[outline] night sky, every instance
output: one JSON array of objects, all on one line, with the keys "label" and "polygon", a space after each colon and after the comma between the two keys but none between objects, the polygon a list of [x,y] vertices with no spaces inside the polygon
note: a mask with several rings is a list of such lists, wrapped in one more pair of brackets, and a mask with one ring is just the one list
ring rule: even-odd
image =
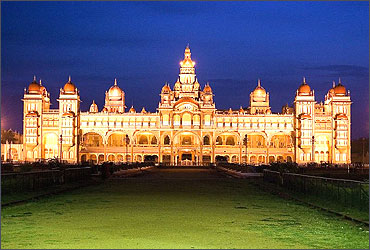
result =
[{"label": "night sky", "polygon": [[126,104],[129,108],[132,104],[139,112],[143,106],[154,113],[158,105],[161,87],[167,80],[173,88],[179,72],[179,63],[183,56],[185,46],[189,43],[196,66],[197,77],[202,87],[209,81],[215,95],[216,108],[223,109],[245,107],[249,106],[249,94],[257,84],[257,79],[261,78],[262,85],[270,94],[270,103],[273,112],[281,112],[281,107],[286,104],[293,104],[295,93],[304,76],[315,91],[316,101],[324,101],[324,96],[332,85],[340,76],[343,84],[351,91],[352,104],[352,133],[354,139],[369,134],[369,2],[74,2],[1,2],[1,50],[2,54],[1,77],[1,128],[11,128],[22,132],[22,102],[23,90],[36,75],[51,94],[52,108],[58,108],[57,99],[61,88],[71,74],[72,80],[80,90],[82,111],[87,111],[94,98],[100,111],[104,104],[105,93],[117,77],[118,85],[126,92]]}]

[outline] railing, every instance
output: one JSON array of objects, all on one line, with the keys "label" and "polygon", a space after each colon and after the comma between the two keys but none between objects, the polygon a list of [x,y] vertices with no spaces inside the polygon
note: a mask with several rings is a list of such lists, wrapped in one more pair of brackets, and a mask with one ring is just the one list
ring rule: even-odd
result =
[{"label": "railing", "polygon": [[264,181],[269,182],[287,189],[291,191],[305,195],[309,195],[326,199],[330,199],[336,202],[338,202],[346,206],[357,207],[363,210],[368,210],[369,206],[369,182],[364,182],[351,180],[330,178],[289,173],[283,173],[264,169]]},{"label": "railing", "polygon": [[22,173],[7,173],[1,174],[1,187],[3,193],[15,192],[28,191],[32,191],[51,186],[74,182],[76,181],[85,180],[90,177],[92,171],[91,167],[84,167],[80,168],[69,168],[62,170],[52,170],[38,171]]}]

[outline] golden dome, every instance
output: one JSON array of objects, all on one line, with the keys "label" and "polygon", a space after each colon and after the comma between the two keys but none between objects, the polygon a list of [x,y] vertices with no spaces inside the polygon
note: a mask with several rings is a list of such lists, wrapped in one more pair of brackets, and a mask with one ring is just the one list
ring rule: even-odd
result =
[{"label": "golden dome", "polygon": [[204,88],[203,91],[205,93],[212,93],[212,90],[210,86],[209,87],[209,83],[207,83]]},{"label": "golden dome", "polygon": [[335,89],[333,89],[335,94],[338,95],[345,95],[346,93],[346,88],[340,83],[333,88]]},{"label": "golden dome", "polygon": [[165,84],[162,88],[161,92],[164,93],[169,93],[171,90],[170,86],[167,84]]},{"label": "golden dome", "polygon": [[30,93],[37,94],[35,93],[39,94],[40,92],[40,86],[36,81],[36,76],[34,76],[34,80],[29,84],[28,88],[28,92]]},{"label": "golden dome", "polygon": [[136,113],[136,111],[132,105],[130,109],[129,108],[129,113]]},{"label": "golden dome", "polygon": [[335,117],[338,119],[348,119],[346,115],[342,113],[343,114],[339,114]]},{"label": "golden dome", "polygon": [[68,82],[64,85],[63,89],[65,93],[75,93],[76,88],[74,84],[71,82],[71,78],[69,75],[69,79]]},{"label": "golden dome", "polygon": [[65,112],[63,115],[63,117],[74,117],[74,115],[75,115],[73,111],[67,111],[69,112]]},{"label": "golden dome", "polygon": [[312,117],[308,114],[304,113],[305,114],[301,114],[300,118],[303,119],[309,119]]},{"label": "golden dome", "polygon": [[306,83],[305,79],[304,77],[303,82],[298,89],[298,94],[302,94],[307,95],[305,94],[310,94],[311,90],[310,86]]},{"label": "golden dome", "polygon": [[261,85],[260,79],[258,79],[258,86],[254,89],[253,94],[256,97],[264,97],[266,96],[266,92],[264,88]]},{"label": "golden dome", "polygon": [[93,103],[91,104],[89,112],[93,113],[98,112],[98,107],[94,100],[93,99]]},{"label": "golden dome", "polygon": [[25,116],[28,117],[38,117],[38,112],[36,111],[32,111],[30,112]]},{"label": "golden dome", "polygon": [[42,87],[42,83],[41,78],[39,83],[40,87],[40,93],[42,93],[42,94],[46,92],[46,89],[43,85]]},{"label": "golden dome", "polygon": [[115,78],[115,82],[114,85],[110,88],[108,92],[109,98],[110,99],[115,100],[119,100],[121,99],[123,94],[123,90],[117,85],[117,81]]}]

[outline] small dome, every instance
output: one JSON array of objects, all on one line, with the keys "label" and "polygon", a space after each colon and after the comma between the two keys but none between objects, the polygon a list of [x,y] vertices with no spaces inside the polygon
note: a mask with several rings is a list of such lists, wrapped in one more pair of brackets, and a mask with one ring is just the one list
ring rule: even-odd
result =
[{"label": "small dome", "polygon": [[181,85],[179,79],[180,78],[178,78],[174,86],[174,90],[177,91],[179,91],[181,89]]},{"label": "small dome", "polygon": [[141,113],[146,114],[148,112],[144,109],[146,108],[144,106],[141,111]]},{"label": "small dome", "polygon": [[28,91],[29,93],[38,94],[40,93],[40,85],[36,82],[36,78],[34,75],[34,80],[30,83],[28,87]]},{"label": "small dome", "polygon": [[40,93],[44,94],[46,91],[46,89],[42,84],[41,78],[39,84],[40,86]]},{"label": "small dome", "polygon": [[244,113],[244,108],[243,110],[242,106],[240,106],[239,113]]},{"label": "small dome", "polygon": [[303,82],[298,89],[298,94],[309,95],[311,93],[311,89],[309,85],[306,82],[304,77]]},{"label": "small dome", "polygon": [[63,115],[63,117],[74,117],[74,115],[75,115],[73,111],[67,111],[69,112],[65,112]]},{"label": "small dome", "polygon": [[164,93],[168,93],[172,90],[171,89],[168,84],[165,84],[162,88],[161,92]]},{"label": "small dome", "polygon": [[94,100],[93,99],[93,103],[91,104],[89,112],[94,113],[98,112],[98,107]]},{"label": "small dome", "polygon": [[71,82],[71,78],[70,76],[68,82],[64,85],[63,89],[65,93],[75,93],[76,89],[75,85]]},{"label": "small dome", "polygon": [[110,88],[108,92],[109,98],[111,100],[120,100],[122,99],[122,95],[124,94],[122,89],[117,85],[117,81],[115,78],[115,82],[114,85]]},{"label": "small dome", "polygon": [[346,115],[342,113],[340,114],[339,114],[335,117],[338,119],[348,119]]},{"label": "small dome", "polygon": [[129,108],[129,113],[136,113],[136,111],[132,105],[130,109]]},{"label": "small dome", "polygon": [[309,119],[312,117],[308,114],[304,113],[305,114],[301,114],[300,118],[303,119]]},{"label": "small dome", "polygon": [[207,83],[204,88],[203,91],[205,93],[212,93],[212,90],[208,83]]},{"label": "small dome", "polygon": [[28,117],[38,117],[38,112],[36,111],[32,111],[30,112],[25,116]]},{"label": "small dome", "polygon": [[345,95],[346,93],[346,89],[340,82],[339,84],[335,86],[333,90],[336,95]]}]

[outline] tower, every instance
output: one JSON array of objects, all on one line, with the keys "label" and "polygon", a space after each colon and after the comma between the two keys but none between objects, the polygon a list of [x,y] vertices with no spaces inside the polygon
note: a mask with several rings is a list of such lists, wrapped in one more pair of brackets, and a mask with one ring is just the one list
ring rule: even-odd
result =
[{"label": "tower", "polygon": [[294,99],[295,131],[296,138],[295,143],[295,160],[297,163],[306,162],[310,162],[314,161],[314,146],[313,142],[314,138],[314,119],[315,111],[314,113],[315,101],[314,90],[311,90],[310,86],[306,83],[306,79],[304,77],[302,83],[296,92],[295,101]]},{"label": "tower", "polygon": [[58,101],[59,103],[59,139],[58,137],[59,145],[59,156],[62,160],[72,162],[78,161],[79,157],[79,133],[80,101],[80,97],[79,92],[75,85],[71,82],[71,77],[69,77],[68,83],[65,83],[64,87],[60,89],[60,93]]},{"label": "tower", "polygon": [[35,75],[33,81],[29,84],[28,88],[24,88],[24,96],[22,100],[24,104],[23,109],[24,110],[23,115],[23,140],[25,161],[34,161],[40,158],[43,158],[42,153],[42,116],[44,110],[48,110],[50,105],[50,101],[49,94],[46,89],[41,83],[37,83]]},{"label": "tower", "polygon": [[180,63],[180,72],[179,77],[176,83],[174,88],[176,100],[185,97],[189,97],[194,99],[199,100],[199,94],[200,86],[197,80],[195,72],[195,63],[191,58],[191,54],[190,49],[188,44],[187,46],[184,53],[184,58]]},{"label": "tower", "polygon": [[332,137],[331,160],[332,163],[351,163],[351,146],[350,144],[351,140],[350,136],[351,128],[351,105],[350,92],[346,90],[345,86],[341,82],[340,77],[337,86],[333,81],[333,87],[330,89],[325,97],[325,106],[327,106],[330,112],[332,119]]}]

